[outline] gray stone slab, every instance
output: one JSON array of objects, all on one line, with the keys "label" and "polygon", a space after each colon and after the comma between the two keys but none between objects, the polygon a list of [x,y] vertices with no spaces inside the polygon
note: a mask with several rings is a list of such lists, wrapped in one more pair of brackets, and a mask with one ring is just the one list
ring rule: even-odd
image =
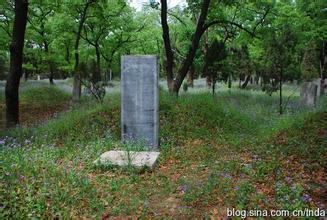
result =
[{"label": "gray stone slab", "polygon": [[325,94],[325,90],[326,82],[327,82],[325,78],[325,80],[321,80],[321,78],[319,78],[312,81],[312,82],[316,84],[317,86],[317,96],[323,96]]},{"label": "gray stone slab", "polygon": [[320,79],[316,79],[312,81],[313,83],[317,85],[317,96],[320,96],[321,84],[321,80]]},{"label": "gray stone slab", "polygon": [[139,56],[122,56],[121,61],[121,131],[122,141],[135,143],[136,142],[151,150],[157,150],[158,146],[159,112],[158,75],[158,67],[157,56],[149,55],[141,55]]},{"label": "gray stone slab", "polygon": [[127,151],[111,150],[113,151],[109,151],[102,154],[99,159],[97,159],[94,163],[98,165],[111,165],[123,167],[130,166],[128,165],[138,168],[149,167],[147,168],[153,169],[155,165],[160,154],[159,152],[142,151],[138,152],[134,151]]},{"label": "gray stone slab", "polygon": [[300,93],[300,100],[301,104],[310,107],[315,107],[316,103],[317,89],[318,86],[315,83],[311,82],[305,82],[302,86]]}]

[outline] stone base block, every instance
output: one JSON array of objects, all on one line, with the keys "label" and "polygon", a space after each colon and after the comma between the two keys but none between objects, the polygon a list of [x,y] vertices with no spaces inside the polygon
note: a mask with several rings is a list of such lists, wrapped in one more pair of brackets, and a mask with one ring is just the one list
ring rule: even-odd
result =
[{"label": "stone base block", "polygon": [[142,151],[138,152],[134,151],[125,151],[114,150],[103,153],[97,160],[93,162],[98,165],[110,165],[124,167],[129,166],[129,165],[137,168],[141,168],[146,167],[152,169],[153,169],[160,154],[159,152],[147,151]]}]

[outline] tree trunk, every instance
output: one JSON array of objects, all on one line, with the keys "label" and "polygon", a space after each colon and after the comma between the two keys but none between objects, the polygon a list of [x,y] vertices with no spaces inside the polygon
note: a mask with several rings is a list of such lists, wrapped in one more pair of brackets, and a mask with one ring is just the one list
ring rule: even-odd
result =
[{"label": "tree trunk", "polygon": [[[79,55],[77,50],[78,50],[78,46],[77,45],[77,49],[76,46],[75,47],[75,60],[74,73],[73,90],[73,99],[74,101],[78,101],[80,99],[81,95],[81,76],[79,68]],[[77,43],[78,44],[78,40]]]},{"label": "tree trunk", "polygon": [[325,82],[327,66],[327,42],[325,41],[323,41],[322,44],[320,60],[320,71],[321,79],[320,91],[320,96],[323,96],[324,94],[325,86],[324,82]]},{"label": "tree trunk", "polygon": [[187,80],[188,86],[193,88],[194,84],[194,69],[192,65],[190,69],[188,72],[187,76]]},{"label": "tree trunk", "polygon": [[279,96],[280,94],[279,101],[279,113],[282,114],[283,114],[282,98],[282,90],[283,74],[283,68],[281,68],[280,73],[280,80],[279,82],[280,92]]},{"label": "tree trunk", "polygon": [[73,101],[78,101],[80,99],[81,95],[81,82],[79,70],[78,69],[75,73],[74,77],[73,86]]},{"label": "tree trunk", "polygon": [[230,89],[232,85],[231,75],[229,73],[228,78],[228,88]]},{"label": "tree trunk", "polygon": [[10,47],[10,71],[7,79],[5,91],[6,101],[6,127],[9,128],[16,126],[19,122],[19,85],[22,72],[23,53],[24,41],[27,20],[28,4],[28,0],[15,0],[15,16],[13,29],[12,40]]},{"label": "tree trunk", "polygon": [[79,44],[83,28],[84,23],[86,19],[86,16],[88,8],[92,2],[93,1],[88,1],[85,5],[83,11],[80,16],[81,16],[79,23],[78,31],[77,31],[75,43],[74,48],[75,63],[74,68],[74,74],[73,93],[73,99],[74,101],[78,101],[80,99],[81,95],[81,74],[79,66]]},{"label": "tree trunk", "polygon": [[109,72],[109,81],[112,81],[113,77],[112,70],[110,67]]},{"label": "tree trunk", "polygon": [[24,79],[26,83],[27,82],[29,74],[29,71],[25,71],[24,75]]},{"label": "tree trunk", "polygon": [[213,76],[212,83],[212,96],[214,99],[215,95],[215,90],[216,80]]},{"label": "tree trunk", "polygon": [[167,75],[167,82],[170,93],[177,96],[183,81],[186,76],[189,69],[193,62],[195,55],[196,51],[198,48],[201,37],[205,30],[205,22],[209,8],[210,0],[204,0],[202,6],[200,15],[197,24],[196,30],[193,36],[192,41],[185,59],[177,73],[175,80],[173,78],[173,69],[172,71],[173,63],[173,56],[171,48],[170,40],[169,35],[169,28],[167,22],[167,0],[161,0],[161,20],[163,32],[163,36],[166,54],[167,61],[166,65]]},{"label": "tree trunk", "polygon": [[49,61],[49,68],[50,72],[49,77],[49,81],[51,85],[54,85],[54,67],[52,61]]},{"label": "tree trunk", "polygon": [[319,93],[320,91],[320,96],[323,96],[325,93],[325,79],[323,78],[321,78],[320,85],[320,89]]},{"label": "tree trunk", "polygon": [[100,64],[101,60],[100,49],[98,44],[95,45],[96,57],[96,67],[93,73],[94,73],[92,78],[93,83],[97,83],[97,82],[101,81],[101,62]]},{"label": "tree trunk", "polygon": [[257,76],[255,76],[255,84],[258,85],[259,83],[259,77]]},{"label": "tree trunk", "polygon": [[[208,66],[206,62],[204,62],[203,71],[203,76],[207,77],[206,78],[206,84],[209,89],[211,86],[211,80],[210,76],[211,77],[208,71]],[[207,52],[209,48],[209,41],[208,34],[208,30],[206,30],[204,35],[205,37],[205,42],[203,50],[203,56],[206,57]]]},{"label": "tree trunk", "polygon": [[54,80],[53,82],[54,74],[54,70],[52,61],[50,60],[50,56],[48,43],[44,40],[44,43],[45,49],[44,49],[47,56],[47,61],[49,68],[49,81],[51,85],[54,85]]},{"label": "tree trunk", "polygon": [[74,101],[78,101],[80,99],[81,95],[81,76],[79,68],[79,57],[78,52],[75,52],[75,62],[74,73],[73,90],[73,99]]},{"label": "tree trunk", "polygon": [[169,28],[167,20],[167,1],[165,0],[161,0],[161,17],[162,29],[163,33],[162,34],[164,42],[166,57],[166,68],[167,84],[169,91],[172,95],[174,88],[173,69],[173,54],[171,46],[169,31]]},{"label": "tree trunk", "polygon": [[177,94],[186,75],[188,70],[192,63],[199,45],[199,40],[200,42],[201,37],[205,30],[204,29],[205,22],[207,15],[210,3],[210,0],[204,0],[202,6],[200,15],[198,21],[197,25],[196,30],[193,37],[192,42],[185,60],[180,68],[176,77],[175,84],[175,91]]},{"label": "tree trunk", "polygon": [[69,42],[67,45],[65,42],[66,52],[65,59],[69,65],[70,62],[70,49]]},{"label": "tree trunk", "polygon": [[173,95],[178,96],[178,92],[176,93],[175,85],[175,81],[173,80],[169,80],[167,79],[168,90],[170,95]]},{"label": "tree trunk", "polygon": [[246,88],[251,78],[251,75],[248,75],[245,80],[246,81],[242,84],[241,88],[244,89]]},{"label": "tree trunk", "polygon": [[212,83],[211,75],[207,72],[209,71],[206,71],[206,85],[209,89],[211,87]]}]

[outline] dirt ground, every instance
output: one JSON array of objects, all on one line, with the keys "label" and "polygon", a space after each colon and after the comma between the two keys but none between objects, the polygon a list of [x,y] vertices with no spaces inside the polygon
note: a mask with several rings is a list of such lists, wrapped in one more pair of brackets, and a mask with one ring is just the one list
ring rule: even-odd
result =
[{"label": "dirt ground", "polygon": [[[62,105],[50,106],[42,107],[38,106],[38,107],[23,103],[21,103],[20,106],[20,122],[23,127],[28,127],[43,123],[51,118],[55,117],[61,112],[67,110],[68,106],[68,104]],[[5,105],[4,103],[0,103],[0,131],[1,131],[5,130],[6,120]]]}]

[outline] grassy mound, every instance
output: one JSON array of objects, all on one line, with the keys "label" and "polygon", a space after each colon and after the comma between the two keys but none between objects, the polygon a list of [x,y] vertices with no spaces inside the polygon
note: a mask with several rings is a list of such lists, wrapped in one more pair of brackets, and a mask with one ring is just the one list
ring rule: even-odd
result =
[{"label": "grassy mound", "polygon": [[65,103],[70,97],[70,95],[64,92],[55,86],[46,86],[44,87],[40,87],[27,89],[22,91],[20,94],[20,101],[23,103],[29,104],[35,106],[40,106],[42,107],[59,105]]}]

